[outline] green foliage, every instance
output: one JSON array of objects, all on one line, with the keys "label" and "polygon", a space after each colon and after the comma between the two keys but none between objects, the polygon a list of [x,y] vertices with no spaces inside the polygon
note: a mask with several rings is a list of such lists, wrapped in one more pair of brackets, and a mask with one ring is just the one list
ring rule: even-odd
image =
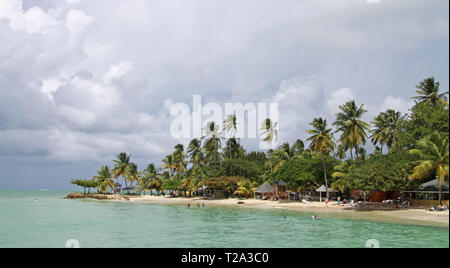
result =
[{"label": "green foliage", "polygon": [[418,158],[402,150],[393,150],[386,155],[373,156],[367,160],[354,165],[346,170],[347,173],[339,174],[338,178],[335,183],[336,188],[353,190],[376,191],[401,191],[407,189],[410,183],[408,178],[413,166],[413,162]]},{"label": "green foliage", "polygon": [[[324,177],[323,170],[322,160],[320,155],[316,155],[309,158],[307,156],[306,158],[302,157],[294,158],[288,161],[279,169],[275,175],[275,179],[285,181],[293,190],[297,190],[299,188],[306,188],[314,186],[319,186],[325,183]],[[334,158],[330,156],[325,156],[325,163],[326,169],[331,171],[340,162]]]},{"label": "green foliage", "polygon": [[417,141],[430,135],[434,132],[437,132],[444,137],[449,135],[449,110],[442,108],[435,108],[429,105],[423,104],[417,104],[411,109],[411,113],[408,119],[402,122],[401,127],[402,130],[399,134],[399,140],[398,142],[401,148],[410,149],[414,148]]}]

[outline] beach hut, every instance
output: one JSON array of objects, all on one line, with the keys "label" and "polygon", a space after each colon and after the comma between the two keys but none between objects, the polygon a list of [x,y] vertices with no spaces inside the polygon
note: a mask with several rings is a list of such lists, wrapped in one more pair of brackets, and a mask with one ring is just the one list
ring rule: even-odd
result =
[{"label": "beach hut", "polygon": [[267,200],[268,199],[273,198],[277,200],[280,199],[287,199],[287,193],[286,188],[287,184],[283,181],[281,180],[277,180],[279,181],[276,181],[271,184],[265,183],[258,187],[255,191],[255,198]]},{"label": "beach hut", "polygon": [[255,191],[254,195],[255,199],[263,199],[265,200],[270,198],[273,197],[273,194],[275,190],[275,188],[271,185],[267,183],[263,183],[265,184],[260,185]]},{"label": "beach hut", "polygon": [[[422,184],[412,191],[405,191],[404,193],[408,195],[410,200],[413,205],[438,205],[439,197],[439,181],[440,180],[436,179]],[[449,204],[449,185],[444,182],[442,186],[442,197],[443,203]]]},{"label": "beach hut", "polygon": [[[316,192],[319,192],[320,198],[320,202],[322,202],[322,193],[326,193],[327,192],[327,188],[323,185],[317,189],[316,188]],[[338,193],[340,191],[334,190],[333,190],[328,187],[328,192],[332,194],[332,195],[330,195],[331,197],[334,194]]]}]

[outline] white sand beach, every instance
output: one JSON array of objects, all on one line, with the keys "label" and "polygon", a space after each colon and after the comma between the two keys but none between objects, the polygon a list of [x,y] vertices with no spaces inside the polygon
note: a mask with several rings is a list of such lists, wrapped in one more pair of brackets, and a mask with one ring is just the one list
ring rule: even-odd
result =
[{"label": "white sand beach", "polygon": [[129,196],[129,200],[123,199],[115,201],[124,202],[130,202],[156,204],[190,205],[194,208],[199,204],[206,207],[211,206],[221,206],[241,208],[270,209],[282,209],[295,210],[309,212],[313,215],[336,217],[385,222],[409,224],[428,225],[444,227],[449,227],[449,212],[431,212],[426,210],[426,207],[413,207],[405,209],[397,209],[393,207],[370,209],[366,209],[339,207],[336,202],[332,202],[326,206],[325,203],[317,202],[311,202],[307,204],[301,203],[297,201],[277,201],[250,199],[232,199],[206,200],[202,198],[181,198],[183,197],[172,198],[168,196]]}]

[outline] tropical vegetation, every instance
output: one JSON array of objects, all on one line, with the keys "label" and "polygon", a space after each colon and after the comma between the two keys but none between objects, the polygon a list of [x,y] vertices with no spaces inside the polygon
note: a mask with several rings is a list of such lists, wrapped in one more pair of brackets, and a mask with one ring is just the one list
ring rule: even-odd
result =
[{"label": "tropical vegetation", "polygon": [[328,197],[328,187],[347,193],[352,190],[369,191],[401,191],[412,189],[421,183],[437,178],[441,186],[449,177],[449,120],[448,91],[442,93],[439,83],[432,78],[426,78],[418,84],[416,94],[411,98],[416,102],[407,114],[403,114],[393,109],[386,109],[370,120],[364,120],[368,112],[363,104],[359,104],[354,100],[348,100],[338,107],[339,110],[330,128],[326,118],[315,118],[310,121],[311,128],[302,133],[297,134],[305,139],[297,138],[293,143],[285,142],[275,148],[278,140],[278,123],[269,118],[264,119],[260,127],[261,140],[267,144],[267,151],[246,150],[237,137],[240,126],[234,113],[225,117],[222,128],[215,122],[208,122],[203,130],[203,137],[196,139],[192,139],[187,145],[177,144],[172,152],[163,157],[159,166],[149,162],[141,171],[136,164],[131,161],[131,155],[124,152],[118,154],[111,167],[104,165],[96,173],[92,180],[73,179],[72,183],[83,188],[85,193],[94,187],[100,193],[116,192],[122,181],[125,185],[124,191],[129,194],[166,194],[188,196],[205,195],[205,189],[220,189],[225,197],[234,196],[245,198],[252,197],[256,187],[263,184],[283,180],[292,191],[300,191],[314,189],[322,185],[326,186]]}]

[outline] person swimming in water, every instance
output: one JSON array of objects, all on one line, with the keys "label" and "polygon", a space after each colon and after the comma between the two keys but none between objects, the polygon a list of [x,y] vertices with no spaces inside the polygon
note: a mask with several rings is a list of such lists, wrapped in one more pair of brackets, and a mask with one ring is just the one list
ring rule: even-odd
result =
[{"label": "person swimming in water", "polygon": [[313,216],[312,217],[313,220],[318,220],[318,216],[315,215]]},{"label": "person swimming in water", "polygon": [[190,202],[189,204],[188,202],[187,207],[191,207]]}]

